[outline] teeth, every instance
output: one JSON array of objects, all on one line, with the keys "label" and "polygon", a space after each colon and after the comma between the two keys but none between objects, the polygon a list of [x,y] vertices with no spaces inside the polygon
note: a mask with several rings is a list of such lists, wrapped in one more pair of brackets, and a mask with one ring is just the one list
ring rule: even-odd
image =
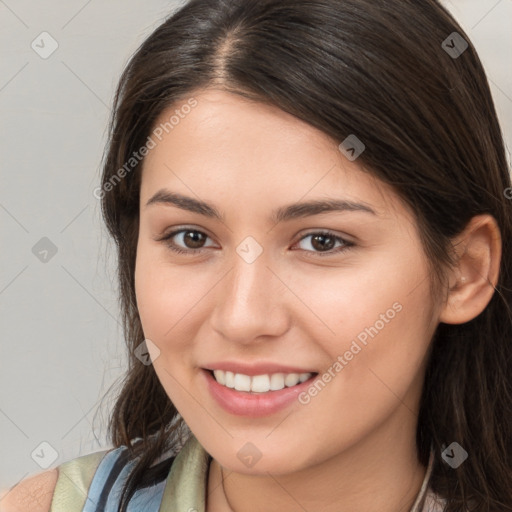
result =
[{"label": "teeth", "polygon": [[220,370],[214,370],[214,374],[216,381],[223,385],[226,385],[226,377],[225,372],[224,372]]},{"label": "teeth", "polygon": [[245,391],[247,392],[251,390],[251,377],[250,377],[246,375],[236,373],[234,377],[234,389],[238,391]]},{"label": "teeth", "polygon": [[269,389],[273,391],[283,389],[285,386],[285,377],[283,373],[277,373],[270,376],[270,385]]},{"label": "teeth", "polygon": [[288,388],[289,387],[293,386],[299,383],[299,378],[300,378],[299,374],[295,373],[291,373],[291,374],[286,375],[285,380],[285,384]]},{"label": "teeth", "polygon": [[269,391],[270,387],[270,379],[268,375],[260,375],[252,377],[251,381],[251,391],[256,392],[265,392]]},{"label": "teeth", "polygon": [[301,373],[299,377],[299,378],[300,384],[308,379],[309,379],[312,374],[308,373]]},{"label": "teeth", "polygon": [[277,391],[285,388],[294,386],[307,380],[314,374],[310,373],[297,373],[283,374],[283,373],[256,375],[258,376],[249,376],[228,371],[218,370],[214,370],[213,373],[215,378],[218,383],[227,387],[240,391],[262,393],[270,391]]},{"label": "teeth", "polygon": [[[232,372],[226,371],[228,372],[225,372],[225,386],[227,386],[229,388],[234,388],[234,373]],[[217,370],[221,373],[224,373],[220,370]]]}]

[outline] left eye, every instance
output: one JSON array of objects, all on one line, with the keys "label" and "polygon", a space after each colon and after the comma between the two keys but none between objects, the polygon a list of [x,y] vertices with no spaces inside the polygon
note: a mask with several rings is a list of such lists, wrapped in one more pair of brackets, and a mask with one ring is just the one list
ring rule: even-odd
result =
[{"label": "left eye", "polygon": [[[310,233],[304,236],[299,240],[298,244],[310,238],[310,241],[305,245],[313,248],[313,251],[307,248],[303,249],[309,252],[314,252],[320,255],[337,253],[344,251],[355,245],[351,242],[349,242],[331,232],[323,231],[319,232]],[[339,246],[335,247],[337,242],[339,242]]]}]

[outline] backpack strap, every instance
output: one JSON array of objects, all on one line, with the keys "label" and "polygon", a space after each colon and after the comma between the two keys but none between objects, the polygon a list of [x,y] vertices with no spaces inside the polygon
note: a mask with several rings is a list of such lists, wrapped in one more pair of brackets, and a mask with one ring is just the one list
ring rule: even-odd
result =
[{"label": "backpack strap", "polygon": [[58,466],[58,478],[54,492],[51,505],[50,512],[81,512],[87,500],[88,490],[94,476],[95,472],[101,461],[108,451],[108,450],[93,453],[73,459]]}]

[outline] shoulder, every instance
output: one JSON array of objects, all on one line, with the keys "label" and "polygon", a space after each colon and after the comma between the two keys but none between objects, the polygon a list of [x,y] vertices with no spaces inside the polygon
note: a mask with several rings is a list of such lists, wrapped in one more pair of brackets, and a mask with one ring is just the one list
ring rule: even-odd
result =
[{"label": "shoulder", "polygon": [[100,463],[108,452],[113,450],[105,450],[78,457],[63,463],[55,468],[25,479],[0,495],[0,512],[49,512],[55,510],[67,510],[71,511],[77,508],[87,495],[87,490]]},{"label": "shoulder", "polygon": [[49,512],[53,495],[58,478],[58,469],[53,469],[23,480],[11,489],[5,493],[0,502],[0,512]]}]

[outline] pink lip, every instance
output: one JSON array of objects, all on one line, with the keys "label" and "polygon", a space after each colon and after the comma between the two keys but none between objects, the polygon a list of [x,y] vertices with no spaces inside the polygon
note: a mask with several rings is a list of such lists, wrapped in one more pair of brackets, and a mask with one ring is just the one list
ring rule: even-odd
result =
[{"label": "pink lip", "polygon": [[234,373],[238,373],[250,376],[278,373],[315,373],[315,371],[310,369],[303,369],[296,367],[286,366],[274,363],[262,363],[251,365],[246,364],[248,363],[232,362],[225,361],[227,362],[220,362],[208,364],[203,367],[209,370],[217,370],[230,371]]},{"label": "pink lip", "polygon": [[[306,389],[317,375],[316,373],[308,380],[295,386],[277,391],[270,391],[265,393],[242,392],[223,386],[217,382],[209,370],[202,369],[201,372],[205,379],[210,393],[216,402],[224,409],[228,412],[235,415],[255,418],[273,414],[283,409],[292,403],[297,400],[298,395]],[[257,375],[271,372],[264,371],[264,372],[250,374]],[[307,373],[298,371],[293,373]],[[288,370],[284,373],[291,373]],[[241,371],[238,373],[245,373]]]}]

